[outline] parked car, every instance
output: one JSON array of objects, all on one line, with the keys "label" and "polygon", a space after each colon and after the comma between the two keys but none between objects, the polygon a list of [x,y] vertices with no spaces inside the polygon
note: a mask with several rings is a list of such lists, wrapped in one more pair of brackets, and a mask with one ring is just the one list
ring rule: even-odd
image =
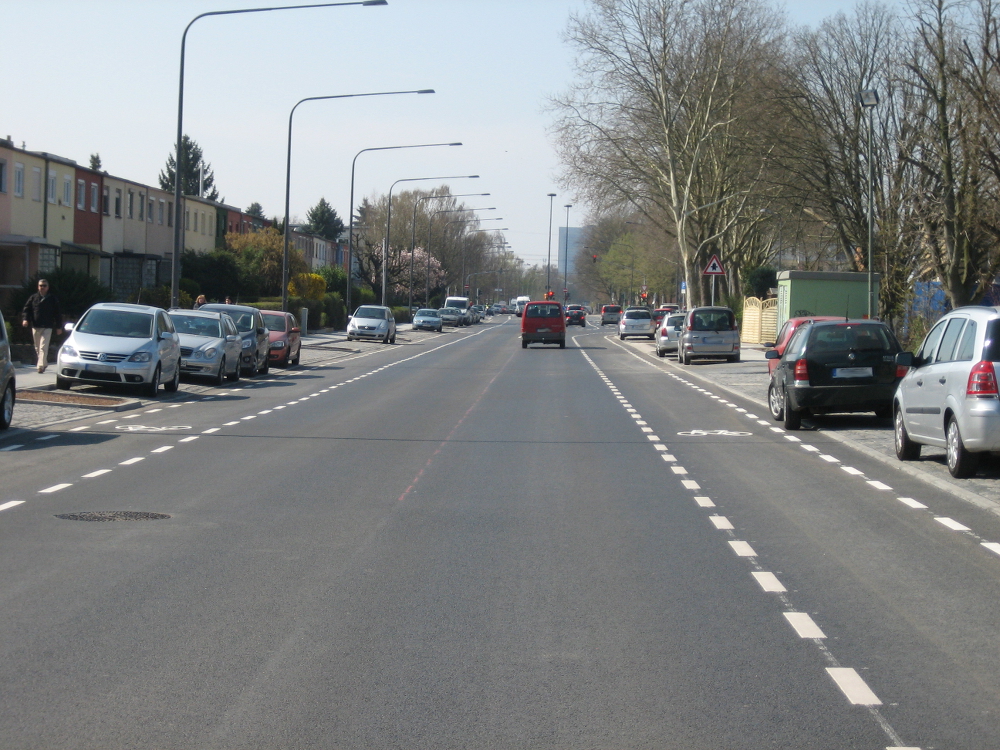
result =
[{"label": "parked car", "polygon": [[12,361],[9,342],[6,333],[6,329],[2,314],[0,312],[0,430],[7,429],[11,424],[16,397],[16,387],[15,368]]},{"label": "parked car", "polygon": [[269,356],[270,338],[260,311],[253,307],[215,303],[210,303],[199,308],[200,311],[213,311],[227,313],[233,320],[242,339],[241,369],[252,378],[258,373],[265,374],[269,372],[270,361]]},{"label": "parked car", "polygon": [[785,321],[778,333],[774,342],[764,343],[763,346],[767,348],[772,348],[779,353],[779,358],[771,359],[767,360],[769,374],[773,372],[778,363],[780,357],[795,331],[802,324],[808,322],[831,320],[844,320],[844,316],[807,316],[805,317],[793,317]]},{"label": "parked car", "polygon": [[347,329],[347,340],[380,340],[385,344],[394,344],[396,337],[396,325],[394,317],[390,308],[385,306],[364,305],[357,308],[353,316],[349,318]]},{"label": "parked car", "polygon": [[220,387],[227,378],[233,382],[240,378],[242,339],[234,323],[228,314],[214,311],[174,309],[168,313],[178,336],[181,358],[181,370],[183,374],[212,378]]},{"label": "parked car", "polygon": [[269,334],[269,363],[281,367],[287,367],[299,364],[301,353],[301,328],[297,319],[292,313],[277,311],[262,310],[261,314]]},{"label": "parked car", "polygon": [[618,331],[619,339],[624,340],[630,336],[634,336],[638,335],[653,339],[655,335],[654,321],[651,313],[648,309],[642,308],[627,309],[623,314],[619,322]]},{"label": "parked car", "polygon": [[729,307],[698,307],[686,312],[679,339],[678,348],[678,361],[688,366],[695,358],[725,358],[731,362],[740,362],[740,336],[735,315]]},{"label": "parked car", "polygon": [[949,473],[958,478],[974,475],[983,453],[1000,450],[1000,398],[995,363],[1000,362],[1000,307],[960,307],[946,314],[932,328],[915,354],[901,353],[896,360],[898,364],[910,367],[896,389],[893,406],[896,455],[901,460],[916,460],[923,445],[945,448]]},{"label": "parked car", "polygon": [[180,347],[173,323],[165,310],[149,306],[121,303],[97,303],[86,311],[75,326],[71,322],[65,326],[70,335],[59,350],[56,380],[57,388],[66,390],[74,383],[106,384],[124,384],[138,387],[146,397],[156,398],[161,381],[168,393],[178,390],[181,367]]},{"label": "parked car", "polygon": [[527,302],[524,307],[521,330],[522,348],[527,348],[529,343],[558,343],[560,348],[565,348],[566,325],[561,303],[550,301]]},{"label": "parked car", "polygon": [[668,314],[682,311],[681,310],[680,305],[672,303],[665,303],[660,306],[656,311],[663,311]]},{"label": "parked car", "polygon": [[893,395],[906,369],[896,364],[896,355],[902,350],[890,328],[882,322],[869,320],[807,322],[799,326],[780,357],[773,349],[765,353],[766,359],[780,359],[771,376],[767,397],[771,416],[790,430],[800,429],[802,416],[809,414],[874,411],[877,417],[888,417],[892,414]]},{"label": "parked car", "polygon": [[586,327],[586,312],[582,305],[576,304],[570,304],[565,307],[566,325],[578,325],[582,327]]},{"label": "parked car", "polygon": [[657,327],[657,332],[655,340],[656,344],[656,352],[659,357],[664,357],[667,353],[672,352],[676,353],[678,350],[678,341],[684,316],[683,314],[667,315]]},{"label": "parked car", "polygon": [[438,310],[438,312],[443,324],[457,327],[461,325],[462,316],[462,312],[459,308],[443,307]]},{"label": "parked car", "polygon": [[432,309],[419,309],[413,317],[412,326],[414,330],[429,330],[441,333],[443,329],[443,320],[438,310]]},{"label": "parked car", "polygon": [[617,325],[619,322],[621,317],[622,309],[621,305],[603,305],[601,309],[601,327],[608,324]]}]

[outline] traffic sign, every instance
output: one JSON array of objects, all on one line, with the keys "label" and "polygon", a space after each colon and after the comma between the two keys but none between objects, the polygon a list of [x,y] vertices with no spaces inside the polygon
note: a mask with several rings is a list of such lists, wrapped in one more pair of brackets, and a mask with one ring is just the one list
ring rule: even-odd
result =
[{"label": "traffic sign", "polygon": [[719,275],[726,275],[726,274],[717,255],[713,254],[708,264],[703,272],[703,275],[708,275],[712,276]]},{"label": "traffic sign", "polygon": [[640,290],[642,293],[646,293],[648,290],[648,285],[644,284],[642,286],[641,284]]}]

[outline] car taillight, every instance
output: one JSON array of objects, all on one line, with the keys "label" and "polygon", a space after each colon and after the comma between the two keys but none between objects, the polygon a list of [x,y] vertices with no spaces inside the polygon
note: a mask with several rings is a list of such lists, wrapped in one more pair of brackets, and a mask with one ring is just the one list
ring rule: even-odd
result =
[{"label": "car taillight", "polygon": [[808,381],[809,379],[807,360],[805,359],[801,359],[796,362],[794,370],[794,380],[799,381]]},{"label": "car taillight", "polygon": [[897,365],[896,370],[896,378],[901,378],[905,377],[908,372],[910,368],[906,366],[901,365]]},{"label": "car taillight", "polygon": [[998,388],[995,370],[992,362],[988,361],[981,361],[975,365],[971,369],[967,384],[967,397],[994,397],[998,396]]},{"label": "car taillight", "polygon": [[661,336],[666,336],[668,335],[668,331],[667,328],[663,328],[660,333]]}]

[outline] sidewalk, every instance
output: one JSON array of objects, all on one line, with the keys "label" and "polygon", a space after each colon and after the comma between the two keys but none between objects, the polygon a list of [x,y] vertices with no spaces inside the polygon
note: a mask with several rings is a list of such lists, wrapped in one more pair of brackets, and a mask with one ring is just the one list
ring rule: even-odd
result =
[{"label": "sidewalk", "polygon": [[[952,477],[947,469],[944,450],[924,445],[919,461],[901,462],[895,455],[893,426],[889,419],[876,419],[872,414],[843,414],[823,416],[815,419],[804,418],[802,432],[817,432],[843,443],[900,472],[916,478],[976,506],[1000,515],[1000,460],[992,455],[984,458],[981,468],[975,477],[960,480]],[[749,400],[760,407],[761,418],[771,419],[767,403],[767,391],[769,379],[765,349],[758,344],[746,344],[742,350],[740,363],[697,360],[689,366],[680,365],[670,356],[661,361],[677,372],[706,382]],[[638,345],[637,349],[648,352],[653,359],[657,359],[651,345]]]}]

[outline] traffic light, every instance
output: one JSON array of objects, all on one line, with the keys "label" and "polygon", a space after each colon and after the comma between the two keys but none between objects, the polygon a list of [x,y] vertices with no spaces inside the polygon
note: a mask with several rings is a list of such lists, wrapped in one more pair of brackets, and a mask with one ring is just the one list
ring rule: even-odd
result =
[{"label": "traffic light", "polygon": [[545,293],[545,298],[546,300],[550,300],[554,298],[554,292],[550,290]]},{"label": "traffic light", "polygon": [[597,254],[592,255],[592,256],[593,263],[597,264],[596,263],[598,258],[598,256]]}]

